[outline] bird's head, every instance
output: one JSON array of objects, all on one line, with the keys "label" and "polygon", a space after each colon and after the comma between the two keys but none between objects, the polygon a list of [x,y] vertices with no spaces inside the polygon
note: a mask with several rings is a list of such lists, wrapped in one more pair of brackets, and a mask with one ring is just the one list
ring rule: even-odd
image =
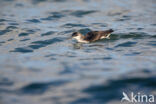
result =
[{"label": "bird's head", "polygon": [[82,34],[78,32],[74,32],[72,35],[72,38],[79,40],[81,38]]}]

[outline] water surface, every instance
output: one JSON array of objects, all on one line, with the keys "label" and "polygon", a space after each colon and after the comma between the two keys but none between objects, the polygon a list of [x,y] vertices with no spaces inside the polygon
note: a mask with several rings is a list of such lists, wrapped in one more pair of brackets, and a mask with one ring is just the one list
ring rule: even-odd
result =
[{"label": "water surface", "polygon": [[[122,92],[130,93],[130,92],[156,95],[156,16],[156,0],[99,0],[20,0],[0,0],[0,79],[0,103],[3,104],[121,104]],[[106,39],[88,44],[80,44],[73,40],[68,39],[74,31],[78,31],[84,34],[92,30],[103,30],[113,28],[116,31],[111,35],[110,39]]]}]

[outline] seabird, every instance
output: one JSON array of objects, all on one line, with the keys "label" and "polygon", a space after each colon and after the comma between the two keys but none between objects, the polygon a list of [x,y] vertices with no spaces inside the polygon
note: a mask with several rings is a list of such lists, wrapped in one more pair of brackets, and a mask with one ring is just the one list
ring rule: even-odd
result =
[{"label": "seabird", "polygon": [[102,39],[106,38],[109,39],[110,34],[114,31],[111,29],[108,30],[102,31],[94,31],[88,32],[85,36],[78,32],[75,32],[72,34],[72,38],[76,39],[78,42],[83,43],[88,43],[96,41]]}]

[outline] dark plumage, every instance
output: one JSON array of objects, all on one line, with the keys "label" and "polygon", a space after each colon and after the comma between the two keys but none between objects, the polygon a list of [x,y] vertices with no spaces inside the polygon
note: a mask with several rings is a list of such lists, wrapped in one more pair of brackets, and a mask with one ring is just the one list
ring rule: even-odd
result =
[{"label": "dark plumage", "polygon": [[102,39],[107,38],[109,38],[111,32],[112,34],[113,30],[111,29],[108,30],[102,31],[94,31],[88,32],[84,37],[81,33],[77,32],[74,32],[72,35],[72,37],[76,39],[78,42],[87,43]]}]

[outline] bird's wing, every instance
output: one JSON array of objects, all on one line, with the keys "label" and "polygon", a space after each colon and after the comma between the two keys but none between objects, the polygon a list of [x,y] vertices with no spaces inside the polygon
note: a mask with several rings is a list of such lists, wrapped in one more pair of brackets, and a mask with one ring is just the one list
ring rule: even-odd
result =
[{"label": "bird's wing", "polygon": [[96,31],[91,31],[93,32],[89,32],[85,35],[85,39],[88,40],[92,40],[96,38],[98,34],[97,33]]},{"label": "bird's wing", "polygon": [[112,29],[108,29],[110,30],[107,30],[100,32],[100,35],[106,36],[114,31]]}]

